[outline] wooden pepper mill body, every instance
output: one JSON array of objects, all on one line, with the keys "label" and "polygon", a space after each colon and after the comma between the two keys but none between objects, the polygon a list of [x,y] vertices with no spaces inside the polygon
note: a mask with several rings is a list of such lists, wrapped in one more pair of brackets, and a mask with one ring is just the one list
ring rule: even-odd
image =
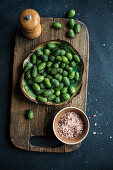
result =
[{"label": "wooden pepper mill body", "polygon": [[40,36],[41,32],[40,16],[39,16],[38,12],[34,11],[36,10],[30,9],[26,9],[22,11],[19,18],[19,22],[23,33],[27,38],[32,39],[38,38]]}]

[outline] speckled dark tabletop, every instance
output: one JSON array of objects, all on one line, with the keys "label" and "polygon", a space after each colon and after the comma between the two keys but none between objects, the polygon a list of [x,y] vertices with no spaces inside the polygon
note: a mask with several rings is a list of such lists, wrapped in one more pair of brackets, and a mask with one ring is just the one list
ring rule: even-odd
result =
[{"label": "speckled dark tabletop", "polygon": [[[51,0],[9,0],[1,0],[0,3],[0,72],[0,141],[0,170],[13,170],[11,169],[19,170],[29,170],[46,169],[44,170],[53,169],[83,169],[113,169],[113,73],[113,5],[113,0],[81,0],[77,1],[73,0],[64,0],[66,1],[59,0],[55,1]],[[79,149],[71,153],[65,154],[36,153],[23,151],[16,148],[11,144],[9,136],[10,105],[10,101],[12,73],[14,39],[16,27],[17,26],[19,13],[26,8],[33,8],[37,10],[42,17],[65,17],[67,12],[71,9],[75,9],[77,13],[75,18],[85,23],[89,31],[89,36],[90,40],[89,45],[90,52],[89,73],[88,89],[87,112],[90,122],[90,131],[88,136]],[[91,116],[96,114],[96,117]]]}]

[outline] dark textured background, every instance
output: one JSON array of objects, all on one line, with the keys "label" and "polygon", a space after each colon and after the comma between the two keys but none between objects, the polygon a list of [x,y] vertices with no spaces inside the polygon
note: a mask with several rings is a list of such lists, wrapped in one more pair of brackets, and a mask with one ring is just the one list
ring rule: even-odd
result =
[{"label": "dark textured background", "polygon": [[[59,0],[0,0],[0,170],[8,170],[22,170],[53,169],[97,169],[113,169],[113,137],[112,139],[113,131],[113,63],[113,1],[107,0],[75,0],[63,0],[65,1]],[[75,9],[77,13],[75,18],[85,23],[89,31],[90,43],[90,55],[89,72],[88,91],[87,112],[90,122],[90,131],[88,136],[79,149],[71,153],[65,154],[36,153],[23,151],[16,148],[11,144],[9,136],[10,103],[12,68],[13,58],[14,38],[16,27],[17,26],[19,13],[26,8],[33,8],[37,10],[42,17],[65,17],[67,12],[71,9]],[[97,115],[96,118],[92,117],[93,113]],[[93,125],[97,122],[97,126]],[[97,132],[94,136],[93,132]]]}]

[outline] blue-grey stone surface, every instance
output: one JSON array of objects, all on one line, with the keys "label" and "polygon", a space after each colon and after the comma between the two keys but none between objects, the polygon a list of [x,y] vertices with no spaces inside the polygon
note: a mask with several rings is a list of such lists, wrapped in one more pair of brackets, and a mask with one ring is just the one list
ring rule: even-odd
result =
[{"label": "blue-grey stone surface", "polygon": [[[113,169],[113,0],[67,0],[61,1],[63,0],[0,0],[0,69],[0,170],[38,170],[45,169],[43,170],[72,169],[79,170],[92,169]],[[14,39],[16,27],[18,23],[18,17],[21,11],[26,8],[32,8],[37,10],[42,17],[66,17],[67,12],[71,9],[75,9],[76,13],[75,19],[77,19],[85,23],[89,31],[89,47],[90,51],[89,72],[88,91],[87,110],[87,114],[89,118],[90,122],[90,131],[88,136],[79,149],[73,152],[65,154],[45,153],[38,153],[23,151],[18,149],[11,144],[9,136],[10,108],[11,81],[12,79],[13,52],[14,46]],[[91,116],[96,114],[96,117]]]}]

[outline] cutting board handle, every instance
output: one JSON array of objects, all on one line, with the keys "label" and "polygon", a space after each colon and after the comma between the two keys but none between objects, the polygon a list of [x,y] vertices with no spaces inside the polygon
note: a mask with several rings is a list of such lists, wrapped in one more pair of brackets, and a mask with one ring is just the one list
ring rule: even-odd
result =
[{"label": "cutting board handle", "polygon": [[63,145],[62,147],[62,145],[59,147],[53,148],[47,147],[43,147],[32,145],[30,142],[29,149],[30,151],[34,151],[38,152],[36,151],[41,152],[55,152],[59,153],[57,152],[62,153],[61,148],[65,146]]},{"label": "cutting board handle", "polygon": [[[64,144],[62,143],[58,140],[57,139],[55,136],[32,136],[29,140],[29,150],[32,151],[36,151],[43,152],[47,150],[49,151],[47,152],[51,152],[50,150],[56,151],[54,150],[60,150],[60,148],[62,148]],[[50,142],[51,140],[51,144]]]}]

